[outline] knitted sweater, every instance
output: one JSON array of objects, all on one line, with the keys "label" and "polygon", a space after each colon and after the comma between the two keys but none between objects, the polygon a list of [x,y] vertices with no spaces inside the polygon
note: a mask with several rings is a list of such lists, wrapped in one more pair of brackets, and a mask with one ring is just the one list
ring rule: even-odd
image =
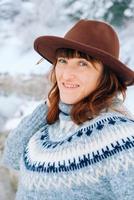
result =
[{"label": "knitted sweater", "polygon": [[19,183],[16,196],[16,200],[100,200],[134,200],[134,120],[123,115],[117,112],[103,112],[98,116],[91,120],[86,122],[81,125],[77,125],[71,120],[70,113],[71,106],[60,102],[59,107],[60,109],[59,120],[52,125],[48,125],[44,117],[48,111],[47,102],[40,104],[33,112],[22,120],[15,130],[10,133],[6,141],[2,162],[3,165],[20,171],[19,176]]}]

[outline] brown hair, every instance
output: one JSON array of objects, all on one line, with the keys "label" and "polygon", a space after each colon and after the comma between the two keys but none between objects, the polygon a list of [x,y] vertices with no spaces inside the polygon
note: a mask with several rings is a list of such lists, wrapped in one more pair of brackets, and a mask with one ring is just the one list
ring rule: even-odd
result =
[{"label": "brown hair", "polygon": [[[118,78],[113,71],[111,71],[109,67],[108,67],[103,64],[103,70],[102,74],[100,78],[100,81],[96,89],[86,97],[77,103],[73,105],[71,111],[70,115],[72,120],[77,124],[80,124],[88,120],[90,120],[99,115],[99,114],[103,109],[107,109],[110,107],[112,108],[113,99],[117,96],[118,93],[121,93],[123,97],[123,101],[125,100],[126,94],[126,87]],[[55,122],[59,119],[59,113],[60,111],[58,105],[60,99],[59,95],[59,91],[56,80],[55,73],[55,68],[57,60],[59,56],[70,58],[79,57],[84,58],[91,62],[95,68],[95,63],[98,62],[102,63],[101,61],[86,54],[72,49],[67,49],[61,48],[63,49],[58,49],[56,52],[56,60],[54,64],[53,63],[53,68],[50,75],[50,79],[53,84],[52,88],[51,89],[48,94],[48,98],[50,105],[48,109],[47,120],[48,124],[52,124]]]}]

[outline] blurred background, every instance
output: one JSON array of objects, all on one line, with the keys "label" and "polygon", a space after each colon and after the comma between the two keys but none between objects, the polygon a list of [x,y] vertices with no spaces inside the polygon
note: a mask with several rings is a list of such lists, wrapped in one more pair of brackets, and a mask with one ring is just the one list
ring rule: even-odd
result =
[{"label": "blurred background", "polygon": [[[48,74],[51,64],[44,60],[40,65],[36,65],[37,61],[41,58],[33,49],[33,43],[36,37],[43,35],[48,35],[63,36],[77,20],[85,18],[88,19],[96,19],[103,20],[112,24],[116,30],[119,36],[121,48],[120,51],[120,59],[132,69],[134,70],[134,58],[133,54],[134,40],[134,0],[89,0],[11,0],[0,0],[0,158],[3,150],[5,139],[10,131],[17,126],[17,125],[24,116],[32,112],[37,105],[46,97],[50,86],[48,80]],[[17,186],[17,178],[16,173],[10,172],[6,169],[0,167],[0,200],[13,200]],[[125,104],[130,111],[134,114],[134,87],[129,87],[127,93]]]}]

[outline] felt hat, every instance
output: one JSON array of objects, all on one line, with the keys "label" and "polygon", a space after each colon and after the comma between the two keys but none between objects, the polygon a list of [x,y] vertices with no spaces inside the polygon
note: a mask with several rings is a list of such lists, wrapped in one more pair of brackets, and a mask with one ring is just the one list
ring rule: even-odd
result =
[{"label": "felt hat", "polygon": [[56,50],[60,48],[68,48],[77,50],[87,54],[91,56],[101,60],[103,64],[110,68],[117,76],[126,86],[129,86],[134,84],[134,71],[129,68],[123,63],[119,60],[119,51],[120,47],[119,40],[117,34],[111,25],[105,22],[96,20],[90,20],[82,19],[75,23],[74,26],[63,36],[65,37],[50,36],[50,35],[41,36],[35,39],[34,44],[34,48],[40,55],[51,63],[53,64],[56,58],[55,55]]}]

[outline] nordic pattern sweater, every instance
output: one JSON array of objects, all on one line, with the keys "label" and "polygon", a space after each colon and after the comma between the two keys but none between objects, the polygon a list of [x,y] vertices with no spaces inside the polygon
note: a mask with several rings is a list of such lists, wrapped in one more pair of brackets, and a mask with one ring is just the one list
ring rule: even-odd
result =
[{"label": "nordic pattern sweater", "polygon": [[97,200],[134,200],[134,120],[123,115],[117,112],[103,112],[97,117],[78,126],[71,119],[69,114],[71,107],[64,103],[60,102],[59,107],[60,109],[59,120],[52,125],[48,125],[45,118],[48,108],[46,102],[40,104],[33,112],[33,113],[25,117],[16,128],[9,135],[6,141],[5,148],[2,160],[2,164],[7,167],[16,169],[20,171],[19,176],[19,183],[16,196],[16,200]]}]

